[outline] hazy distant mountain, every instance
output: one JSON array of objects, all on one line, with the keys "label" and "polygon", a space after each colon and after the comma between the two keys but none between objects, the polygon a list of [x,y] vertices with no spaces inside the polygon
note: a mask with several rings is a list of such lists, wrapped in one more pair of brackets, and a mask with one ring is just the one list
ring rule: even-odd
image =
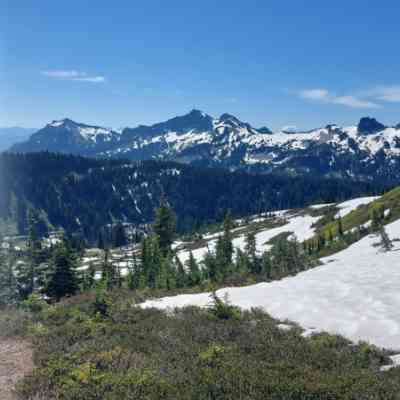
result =
[{"label": "hazy distant mountain", "polygon": [[137,160],[153,159],[168,160],[203,166],[213,166],[262,172],[279,171],[292,174],[314,174],[322,176],[343,177],[371,180],[377,178],[398,183],[400,179],[400,126],[388,127],[369,117],[362,118],[356,126],[342,127],[332,124],[305,132],[272,132],[266,127],[258,129],[230,114],[223,114],[218,118],[214,118],[199,110],[193,110],[189,113],[149,126],[140,125],[135,128],[125,128],[121,133],[109,129],[77,123],[68,119],[53,122],[34,134],[24,143],[13,146],[11,150],[27,152],[45,150],[86,155]]},{"label": "hazy distant mountain", "polygon": [[29,139],[30,135],[38,129],[31,128],[11,127],[0,127],[0,151],[6,150],[15,143],[22,142]]}]

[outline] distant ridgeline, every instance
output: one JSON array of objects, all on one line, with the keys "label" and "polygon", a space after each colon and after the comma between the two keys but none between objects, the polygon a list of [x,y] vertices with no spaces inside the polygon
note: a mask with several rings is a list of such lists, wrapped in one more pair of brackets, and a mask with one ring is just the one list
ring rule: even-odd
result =
[{"label": "distant ridgeline", "polygon": [[27,233],[27,212],[30,208],[36,210],[42,225],[55,229],[61,227],[72,233],[80,233],[87,239],[93,241],[97,240],[99,230],[106,225],[119,221],[137,224],[149,223],[154,219],[154,209],[160,205],[160,197],[164,195],[177,214],[179,232],[186,232],[221,219],[228,208],[235,217],[278,209],[302,207],[310,203],[338,201],[361,195],[380,193],[385,188],[381,185],[345,179],[323,179],[310,176],[292,177],[281,174],[251,174],[244,172],[231,172],[220,169],[201,168],[172,162],[150,161],[133,162],[121,160],[85,158],[80,156],[64,155],[46,152],[36,153],[16,154],[6,153],[0,154],[0,215],[2,234],[12,226],[15,233]]},{"label": "distant ridgeline", "polygon": [[232,170],[241,170],[266,173],[275,172],[286,173],[299,176],[310,174],[323,177],[334,178],[355,179],[396,185],[400,184],[400,125],[387,126],[370,117],[361,118],[358,124],[350,126],[342,126],[331,124],[304,132],[280,131],[273,132],[266,127],[256,128],[232,115],[224,113],[216,119],[198,110],[192,110],[190,113],[148,126],[143,125],[118,131],[107,128],[79,123],[68,118],[50,123],[30,136],[29,140],[13,145],[10,150],[14,152],[31,152],[48,151],[109,158],[122,158],[136,161],[150,159],[179,162],[202,167],[222,167]]}]

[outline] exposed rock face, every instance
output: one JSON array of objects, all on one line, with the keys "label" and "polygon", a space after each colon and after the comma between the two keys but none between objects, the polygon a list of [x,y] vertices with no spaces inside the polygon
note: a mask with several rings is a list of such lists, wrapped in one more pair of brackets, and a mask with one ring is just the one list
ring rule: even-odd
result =
[{"label": "exposed rock face", "polygon": [[367,135],[376,133],[385,129],[386,127],[375,119],[376,118],[365,117],[360,119],[360,121],[357,128],[358,128],[358,133]]},{"label": "exposed rock face", "polygon": [[85,155],[139,160],[152,159],[177,161],[200,166],[215,166],[233,169],[244,169],[262,173],[277,171],[293,174],[311,173],[324,176],[347,177],[370,180],[376,177],[400,181],[400,124],[390,129],[373,118],[367,117],[362,118],[357,126],[343,127],[333,124],[306,132],[289,131],[273,132],[266,127],[258,129],[230,114],[224,113],[217,119],[199,110],[193,110],[187,114],[148,126],[141,125],[118,132],[109,129],[77,123],[69,119],[54,121],[31,136],[30,140],[12,147],[11,151],[28,152],[44,150]]}]

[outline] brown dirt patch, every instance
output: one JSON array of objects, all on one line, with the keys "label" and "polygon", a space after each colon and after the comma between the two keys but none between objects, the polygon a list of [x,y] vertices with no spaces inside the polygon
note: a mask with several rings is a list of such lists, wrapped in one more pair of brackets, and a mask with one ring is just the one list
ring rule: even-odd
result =
[{"label": "brown dirt patch", "polygon": [[9,338],[5,339],[0,338],[0,400],[15,400],[17,398],[14,392],[14,387],[17,381],[25,375],[30,373],[33,368],[32,355],[32,351],[28,342],[22,340]]}]

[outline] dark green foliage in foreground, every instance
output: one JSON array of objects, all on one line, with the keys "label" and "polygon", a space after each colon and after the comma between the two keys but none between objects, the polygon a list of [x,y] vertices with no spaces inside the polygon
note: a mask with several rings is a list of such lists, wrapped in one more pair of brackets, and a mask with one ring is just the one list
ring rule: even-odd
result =
[{"label": "dark green foliage in foreground", "polygon": [[303,339],[298,328],[287,331],[280,330],[269,316],[261,311],[241,312],[217,299],[210,311],[188,308],[166,313],[152,309],[143,310],[132,305],[133,298],[125,292],[110,293],[100,301],[107,306],[107,312],[100,314],[98,308],[100,299],[91,294],[85,294],[44,310],[40,315],[40,325],[31,329],[35,334],[34,340],[36,369],[31,377],[27,377],[18,389],[23,399],[38,398],[72,400],[172,399],[265,399],[295,400],[323,399],[327,400],[380,399],[398,399],[400,391],[400,372],[398,368],[381,374],[379,367],[388,362],[386,355],[374,347],[366,344],[353,345],[341,337],[323,334]]}]

